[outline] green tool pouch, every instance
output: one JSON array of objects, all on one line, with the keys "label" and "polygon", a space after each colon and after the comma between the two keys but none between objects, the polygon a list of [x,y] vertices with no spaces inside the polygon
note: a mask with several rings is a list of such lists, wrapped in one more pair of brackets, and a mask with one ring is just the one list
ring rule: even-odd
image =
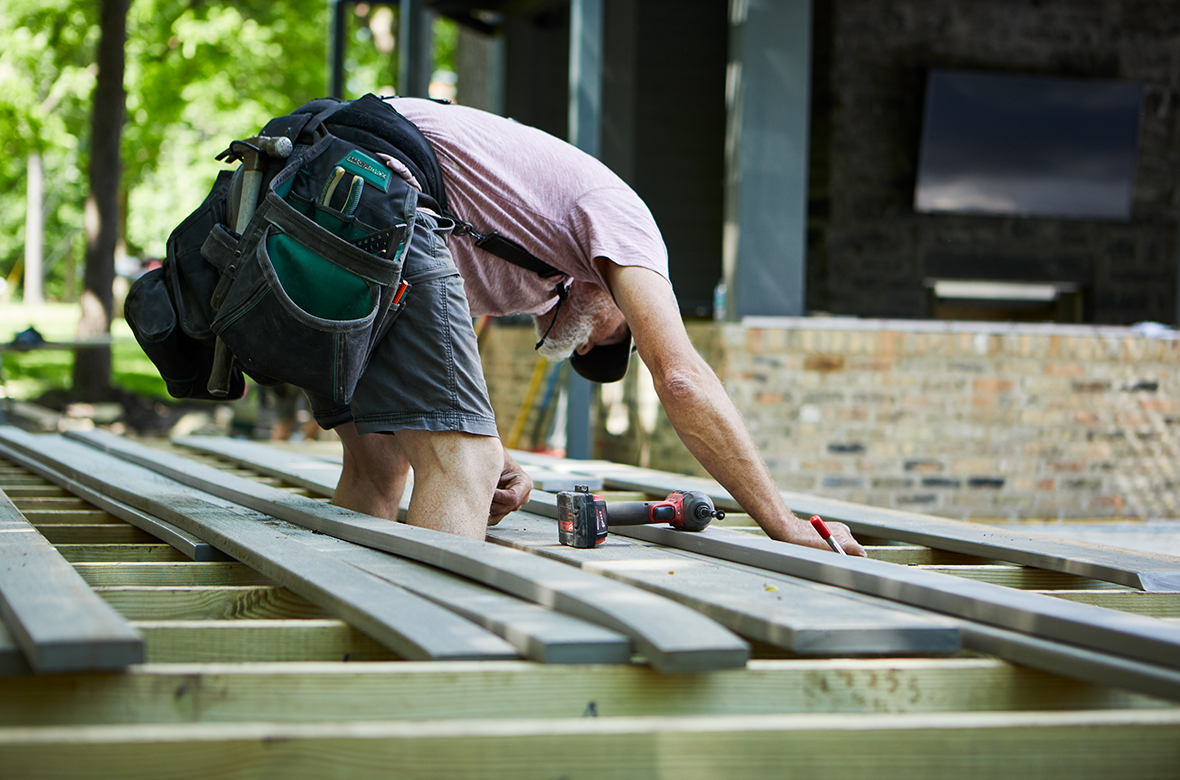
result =
[{"label": "green tool pouch", "polygon": [[406,284],[401,283],[402,262],[412,234],[417,192],[358,147],[328,134],[311,146],[297,146],[281,171],[270,180],[265,196],[239,238],[221,224],[212,228],[200,251],[206,260],[221,271],[220,280],[210,299],[216,313],[211,326],[247,373],[273,377],[344,404],[348,403],[373,349],[403,307]]}]

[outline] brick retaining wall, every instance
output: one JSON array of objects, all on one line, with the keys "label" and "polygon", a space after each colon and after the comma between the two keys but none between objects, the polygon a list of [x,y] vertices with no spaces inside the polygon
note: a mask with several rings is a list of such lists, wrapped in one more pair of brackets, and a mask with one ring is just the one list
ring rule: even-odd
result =
[{"label": "brick retaining wall", "polygon": [[[955,518],[1178,517],[1180,508],[1180,340],[1147,335],[1131,328],[826,318],[787,318],[734,324],[690,323],[690,336],[724,381],[780,488]],[[636,360],[625,382],[600,392],[596,410],[595,456],[669,470],[702,474],[660,412],[646,372]],[[534,364],[531,328],[495,328],[485,348],[488,376],[503,433],[510,430]]]}]

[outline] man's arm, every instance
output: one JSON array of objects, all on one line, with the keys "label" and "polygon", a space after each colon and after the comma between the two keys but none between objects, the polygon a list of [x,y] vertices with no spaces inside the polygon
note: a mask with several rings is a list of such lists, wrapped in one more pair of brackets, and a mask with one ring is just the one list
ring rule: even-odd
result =
[{"label": "man's arm", "polygon": [[[689,451],[773,539],[823,549],[829,549],[813,528],[788,510],[758,453],[744,423],[717,376],[696,351],[688,337],[670,284],[662,276],[646,268],[619,266],[599,258],[615,299],[626,317],[640,356],[653,376],[655,388],[669,420]],[[830,530],[849,554],[864,556],[864,550],[843,523],[827,523]]]}]

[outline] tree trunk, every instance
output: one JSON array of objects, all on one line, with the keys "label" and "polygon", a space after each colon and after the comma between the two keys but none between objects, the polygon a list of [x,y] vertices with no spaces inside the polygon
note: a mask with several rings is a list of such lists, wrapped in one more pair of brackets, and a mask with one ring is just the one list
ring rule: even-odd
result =
[{"label": "tree trunk", "polygon": [[[78,329],[79,339],[100,337],[109,334],[113,303],[114,259],[118,233],[118,213],[121,172],[120,139],[125,116],[126,94],[124,88],[126,21],[130,0],[101,0],[100,11],[101,36],[97,49],[98,70],[92,108],[90,161],[89,165],[90,193],[87,204],[87,246],[85,264],[84,288],[81,298],[82,314]],[[111,355],[109,347],[79,350],[74,359],[74,393],[82,399],[98,400],[110,394]]]}]

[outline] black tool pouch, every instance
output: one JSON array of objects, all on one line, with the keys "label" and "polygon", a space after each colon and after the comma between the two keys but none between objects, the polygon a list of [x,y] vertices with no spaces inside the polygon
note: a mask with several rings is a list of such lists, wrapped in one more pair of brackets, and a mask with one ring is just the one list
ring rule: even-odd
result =
[{"label": "black tool pouch", "polygon": [[401,275],[404,254],[411,240],[417,192],[352,144],[328,134],[311,146],[299,146],[270,183],[265,196],[240,238],[221,225],[212,228],[200,252],[222,275],[210,299],[216,315],[210,325],[249,375],[260,374],[290,383],[343,404],[347,404],[375,346],[404,305]]},{"label": "black tool pouch", "polygon": [[[211,399],[207,391],[208,380],[213,364],[213,352],[211,348],[188,335],[180,326],[176,311],[168,291],[164,270],[158,268],[144,274],[131,287],[124,304],[125,317],[142,349],[158,369],[170,395],[176,398]],[[231,372],[228,397],[239,398],[244,394],[245,384],[241,369]]]},{"label": "black tool pouch", "polygon": [[[214,400],[207,387],[213,364],[215,337],[210,327],[214,313],[209,301],[219,280],[219,271],[200,256],[201,245],[212,228],[226,219],[226,201],[232,174],[228,171],[220,174],[205,201],[172,232],[167,243],[167,259],[163,268],[147,272],[132,285],[124,305],[125,317],[142,349],[159,371],[172,397],[187,399]],[[245,382],[240,368],[233,365],[229,378],[229,392],[224,398],[239,398],[245,393]]]}]

